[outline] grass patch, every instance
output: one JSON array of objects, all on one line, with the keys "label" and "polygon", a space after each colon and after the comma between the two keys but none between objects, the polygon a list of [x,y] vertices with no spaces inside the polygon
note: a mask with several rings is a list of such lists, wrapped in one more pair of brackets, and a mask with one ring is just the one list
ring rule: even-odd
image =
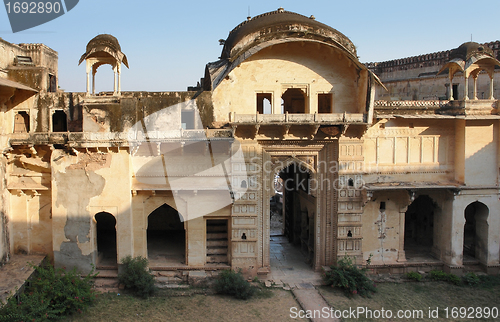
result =
[{"label": "grass patch", "polygon": [[[277,322],[298,320],[290,318],[290,308],[299,306],[291,293],[280,289],[266,289],[262,294],[268,294],[260,298],[258,290],[253,298],[243,301],[227,295],[211,295],[195,294],[200,290],[194,290],[190,292],[183,290],[169,290],[167,297],[162,295],[167,294],[160,291],[154,296],[145,299],[141,299],[128,295],[118,295],[114,293],[101,294],[88,314],[72,316],[65,321],[70,322],[114,322],[143,321],[191,321],[195,322],[202,321],[242,321],[251,322],[270,321]],[[272,299],[268,298],[270,292]]]},{"label": "grass patch", "polygon": [[[490,281],[490,285],[487,289],[482,287],[483,283],[476,287],[461,286],[452,284],[447,281],[425,281],[423,280],[419,283],[404,283],[400,284],[392,283],[380,283],[377,285],[378,293],[371,298],[363,298],[359,296],[355,296],[350,298],[345,297],[342,291],[328,287],[323,287],[319,290],[331,306],[338,310],[349,310],[350,308],[365,307],[371,310],[391,310],[395,316],[398,310],[422,311],[424,315],[424,319],[419,320],[448,321],[454,320],[449,316],[446,320],[444,308],[461,307],[499,307],[500,299],[500,277],[484,277],[480,277]],[[439,319],[429,319],[428,314],[429,308],[433,309],[439,308]],[[381,319],[368,319],[361,315],[358,319],[344,319],[344,321],[381,321]],[[492,321],[492,319],[474,319],[474,321]],[[417,321],[420,319],[406,319],[412,321]]]}]

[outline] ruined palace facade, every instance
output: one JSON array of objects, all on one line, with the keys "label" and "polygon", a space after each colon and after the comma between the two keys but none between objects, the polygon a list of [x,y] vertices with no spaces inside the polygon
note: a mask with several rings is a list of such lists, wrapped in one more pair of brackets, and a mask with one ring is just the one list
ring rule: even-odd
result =
[{"label": "ruined palace facade", "polygon": [[[316,271],[347,254],[376,271],[404,272],[408,270],[438,268],[461,273],[467,265],[478,265],[490,273],[498,273],[500,265],[499,138],[500,116],[496,97],[500,97],[498,42],[487,44],[466,43],[451,51],[365,65],[359,62],[354,44],[342,33],[314,19],[280,9],[245,20],[228,34],[219,60],[208,64],[200,84],[186,92],[121,92],[121,66],[129,63],[116,37],[101,34],[89,41],[80,61],[86,65],[87,91],[79,94],[57,91],[57,52],[41,44],[12,44],[0,39],[1,205],[0,255],[3,262],[19,253],[45,253],[58,266],[89,270],[92,264],[113,270],[125,255],[148,257],[151,268],[167,270],[194,270],[241,269],[249,275],[266,274],[272,269],[271,246],[271,214],[283,217],[282,233],[301,250],[304,260]],[[95,93],[94,82],[99,65],[110,65],[115,73],[113,93]]]}]

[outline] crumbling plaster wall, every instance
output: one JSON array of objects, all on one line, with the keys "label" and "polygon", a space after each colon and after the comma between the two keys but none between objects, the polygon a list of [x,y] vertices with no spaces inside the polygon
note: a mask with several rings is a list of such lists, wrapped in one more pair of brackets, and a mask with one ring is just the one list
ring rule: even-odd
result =
[{"label": "crumbling plaster wall", "polygon": [[4,77],[7,75],[3,74],[3,72],[6,68],[13,65],[15,57],[18,55],[23,55],[24,53],[24,49],[19,46],[15,44],[12,44],[2,39],[0,39],[0,77]]},{"label": "crumbling plaster wall", "polygon": [[90,271],[92,263],[95,263],[96,248],[95,241],[94,214],[103,211],[109,212],[117,218],[117,227],[118,251],[120,258],[132,253],[133,242],[131,234],[130,181],[131,175],[129,165],[128,151],[120,150],[110,153],[99,152],[79,153],[73,156],[64,150],[56,149],[52,155],[52,193],[53,225],[52,229],[53,239],[54,258],[56,266],[76,267],[83,272]]},{"label": "crumbling plaster wall", "polygon": [[6,159],[2,154],[0,157],[0,266],[4,264],[9,258],[10,254],[10,245],[9,230],[10,221],[8,216],[9,212],[9,203],[8,192],[6,188]]},{"label": "crumbling plaster wall", "polygon": [[404,212],[409,203],[407,191],[385,191],[375,192],[371,200],[365,205],[362,218],[363,244],[362,242],[363,258],[366,262],[371,256],[371,264],[378,265],[392,264],[398,262],[398,253],[400,249],[400,224],[404,224],[401,220],[401,212]]},{"label": "crumbling plaster wall", "polygon": [[360,113],[364,112],[366,92],[360,93],[358,88],[366,88],[366,77],[361,77],[352,63],[338,51],[326,46],[307,42],[300,43],[296,42],[276,45],[263,49],[249,58],[232,71],[228,75],[213,92],[213,101],[216,121],[223,123],[229,121],[229,113],[234,112],[241,114],[257,114],[256,99],[256,93],[272,93],[272,107],[275,114],[280,114],[281,96],[289,87],[306,88],[308,100],[305,105],[309,107],[309,113],[317,113],[318,100],[316,96],[320,93],[332,93],[333,109],[334,114],[343,112]]}]

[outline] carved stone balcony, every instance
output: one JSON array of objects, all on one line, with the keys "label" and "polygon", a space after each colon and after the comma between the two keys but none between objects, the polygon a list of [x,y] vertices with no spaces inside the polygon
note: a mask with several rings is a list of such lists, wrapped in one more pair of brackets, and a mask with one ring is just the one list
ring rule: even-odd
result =
[{"label": "carved stone balcony", "polygon": [[[309,139],[313,138],[317,133],[321,126],[330,127],[323,132],[330,136],[335,136],[340,133],[344,133],[351,124],[367,125],[368,114],[356,113],[300,114],[237,114],[233,112],[230,116],[230,124],[234,132],[240,126],[254,128],[253,137],[255,138],[259,133],[259,129],[264,128],[269,130],[266,136],[273,138],[284,138],[288,136],[291,128],[301,128],[306,130],[301,132],[298,136]],[[275,131],[271,130],[277,128],[281,130]]]},{"label": "carved stone balcony", "polygon": [[255,124],[264,125],[290,124],[297,125],[312,125],[316,124],[321,125],[335,125],[356,123],[361,124],[366,123],[366,114],[360,113],[350,113],[306,114],[242,114],[232,113],[230,117],[230,123],[233,125],[251,125]]},{"label": "carved stone balcony", "polygon": [[146,142],[155,143],[185,141],[227,140],[233,138],[231,129],[209,129],[187,130],[179,129],[181,130],[172,130],[141,132],[139,131],[117,132],[45,132],[15,133],[9,135],[11,145],[33,145],[50,144],[67,145],[71,147],[78,148],[107,147],[125,147],[134,146]]},{"label": "carved stone balcony", "polygon": [[391,113],[396,114],[413,114],[417,115],[426,114],[455,115],[495,115],[499,114],[498,109],[500,105],[499,100],[490,100],[479,99],[475,100],[410,100],[388,101],[381,100],[374,103],[375,111],[379,114],[387,114]]}]

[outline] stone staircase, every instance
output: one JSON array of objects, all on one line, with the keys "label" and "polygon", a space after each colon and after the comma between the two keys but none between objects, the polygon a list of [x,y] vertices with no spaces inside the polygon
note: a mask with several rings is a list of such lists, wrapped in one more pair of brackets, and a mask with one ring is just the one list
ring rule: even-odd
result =
[{"label": "stone staircase", "polygon": [[[151,274],[155,277],[155,285],[161,289],[186,288],[193,286],[201,287],[209,285],[213,277],[217,276],[220,269],[214,269],[206,270],[202,269],[194,270],[165,270],[156,268],[151,270]],[[119,285],[118,278],[118,270],[110,268],[104,269],[101,267],[95,271],[99,274],[95,277],[94,284],[95,290],[102,293],[106,293],[110,292],[119,293],[123,290],[123,286]]]}]

